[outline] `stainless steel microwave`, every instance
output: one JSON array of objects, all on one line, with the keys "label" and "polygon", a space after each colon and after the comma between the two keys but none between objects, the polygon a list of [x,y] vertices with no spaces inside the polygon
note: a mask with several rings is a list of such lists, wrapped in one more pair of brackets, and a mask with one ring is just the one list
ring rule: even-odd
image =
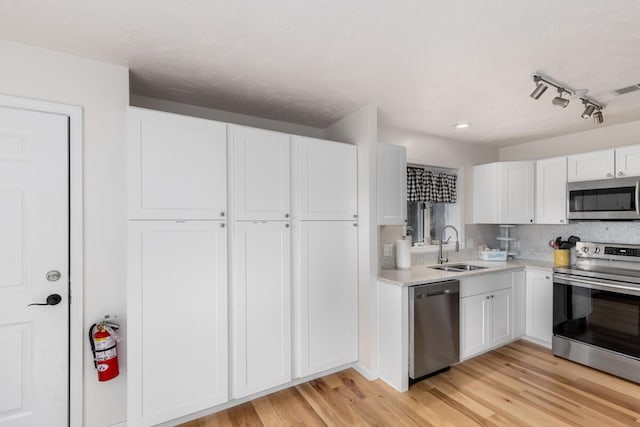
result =
[{"label": "stainless steel microwave", "polygon": [[576,182],[567,183],[567,219],[572,220],[640,220],[640,206],[639,202],[640,176],[631,178],[624,178]]}]

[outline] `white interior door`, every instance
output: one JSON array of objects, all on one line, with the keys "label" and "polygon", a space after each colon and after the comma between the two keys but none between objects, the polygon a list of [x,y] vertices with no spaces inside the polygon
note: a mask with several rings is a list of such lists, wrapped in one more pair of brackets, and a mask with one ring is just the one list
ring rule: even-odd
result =
[{"label": "white interior door", "polygon": [[[68,344],[69,287],[68,176],[68,120],[66,116],[0,107],[0,425],[13,427],[22,426],[65,426],[68,421]],[[44,306],[27,306],[32,303],[44,303],[50,295],[60,295],[57,304]],[[57,297],[50,297],[52,303]]]}]

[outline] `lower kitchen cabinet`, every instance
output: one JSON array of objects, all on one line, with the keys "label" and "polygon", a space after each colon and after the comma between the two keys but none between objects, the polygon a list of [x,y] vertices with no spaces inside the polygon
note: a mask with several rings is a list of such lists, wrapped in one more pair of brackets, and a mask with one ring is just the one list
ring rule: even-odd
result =
[{"label": "lower kitchen cabinet", "polygon": [[297,245],[295,304],[296,328],[296,377],[303,377],[356,361],[358,356],[357,282],[357,223],[350,221],[300,221],[298,230]]},{"label": "lower kitchen cabinet", "polygon": [[513,337],[512,326],[512,273],[497,273],[461,279],[460,306],[460,341],[461,360],[481,353],[510,341]]},{"label": "lower kitchen cabinet", "polygon": [[288,222],[264,221],[236,222],[233,229],[234,237],[232,290],[233,312],[232,336],[233,398],[241,398],[291,381],[291,309],[290,252],[290,230]]},{"label": "lower kitchen cabinet", "polygon": [[524,336],[526,333],[526,275],[525,271],[517,271],[512,273],[512,284],[513,314],[513,338],[518,338]]},{"label": "lower kitchen cabinet", "polygon": [[553,297],[553,280],[551,271],[546,272],[544,271],[527,269],[526,274],[526,335],[549,346],[551,345],[552,337],[553,307],[552,309]]},{"label": "lower kitchen cabinet", "polygon": [[130,221],[128,245],[127,369],[128,379],[128,425],[135,426],[155,425],[181,416],[215,406],[228,401],[227,278],[227,229],[221,221]]}]

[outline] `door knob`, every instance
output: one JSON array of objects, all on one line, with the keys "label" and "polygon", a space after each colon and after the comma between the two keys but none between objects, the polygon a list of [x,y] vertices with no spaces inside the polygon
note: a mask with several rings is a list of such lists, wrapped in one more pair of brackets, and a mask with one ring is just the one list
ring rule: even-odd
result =
[{"label": "door knob", "polygon": [[47,297],[47,298],[45,303],[33,303],[28,305],[28,306],[32,306],[36,305],[43,306],[51,305],[53,306],[58,304],[61,302],[62,298],[59,294],[52,294]]}]

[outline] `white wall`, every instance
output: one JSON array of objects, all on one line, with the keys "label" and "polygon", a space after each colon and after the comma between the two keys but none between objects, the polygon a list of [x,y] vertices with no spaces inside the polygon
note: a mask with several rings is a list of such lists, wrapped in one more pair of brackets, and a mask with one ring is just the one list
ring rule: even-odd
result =
[{"label": "white wall", "polygon": [[378,361],[378,337],[377,285],[378,259],[377,250],[378,244],[376,171],[377,167],[377,107],[368,105],[337,122],[326,129],[326,138],[354,144],[358,146],[358,217],[359,301],[358,313],[359,317],[359,364],[369,371],[369,375],[376,376]]},{"label": "white wall", "polygon": [[248,126],[304,136],[319,138],[324,138],[325,133],[324,129],[267,119],[203,107],[137,95],[132,93],[130,97],[130,105],[138,107],[168,112],[195,117]]},{"label": "white wall", "polygon": [[[84,113],[84,228],[85,237],[84,264],[84,340],[85,346],[84,372],[85,425],[106,426],[123,421],[126,416],[126,371],[110,382],[98,383],[86,337],[88,327],[105,314],[115,314],[124,320],[126,307],[125,292],[126,241],[125,214],[125,109],[128,103],[128,72],[126,68],[10,42],[0,40],[0,56],[3,60],[0,69],[0,93],[9,95],[83,106]],[[126,355],[123,345],[120,354]]]},{"label": "white wall", "polygon": [[465,143],[445,139],[426,134],[393,128],[379,127],[378,132],[379,142],[405,146],[407,150],[407,159],[409,163],[413,163],[457,169],[461,171],[463,185],[460,189],[459,194],[464,214],[464,222],[468,224],[473,223],[473,195],[472,166],[498,161],[498,148],[486,145]]},{"label": "white wall", "polygon": [[504,147],[499,150],[500,161],[523,160],[532,160],[593,151],[629,145],[640,144],[640,120],[622,124],[596,128],[586,131],[544,139],[508,147]]}]

